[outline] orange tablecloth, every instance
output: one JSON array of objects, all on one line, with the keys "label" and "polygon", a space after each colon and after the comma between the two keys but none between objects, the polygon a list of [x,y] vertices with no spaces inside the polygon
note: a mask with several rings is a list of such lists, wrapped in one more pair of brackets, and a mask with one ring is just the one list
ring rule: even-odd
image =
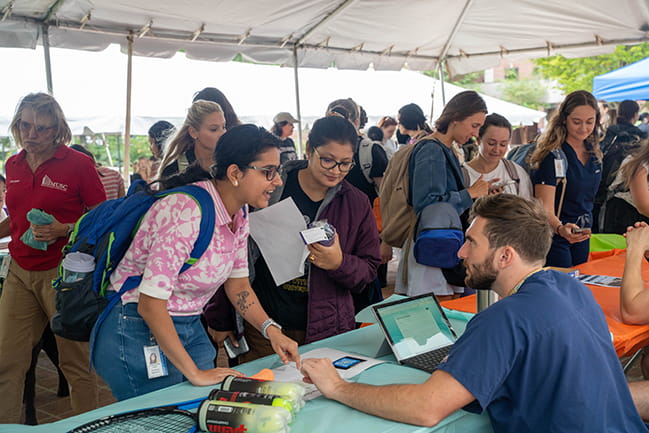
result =
[{"label": "orange tablecloth", "polygon": [[[613,343],[618,356],[630,356],[640,348],[649,345],[649,325],[636,326],[623,324],[621,319],[619,305],[619,288],[613,288],[588,285],[603,311],[610,330],[613,335]],[[614,250],[609,252],[602,252],[591,255],[591,260],[577,267],[581,274],[589,274],[615,276],[622,276],[625,260],[625,250]],[[476,313],[476,295],[471,295],[463,298],[442,302],[443,306],[449,309]],[[649,280],[649,263],[643,262],[643,277],[645,281]]]}]

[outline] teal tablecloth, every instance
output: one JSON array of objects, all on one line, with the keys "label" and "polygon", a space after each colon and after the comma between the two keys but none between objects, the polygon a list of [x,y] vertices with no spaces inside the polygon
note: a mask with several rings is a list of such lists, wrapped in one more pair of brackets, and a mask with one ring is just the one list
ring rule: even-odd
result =
[{"label": "teal tablecloth", "polygon": [[[416,433],[431,432],[456,433],[492,433],[487,414],[477,415],[460,410],[450,415],[434,428],[425,428],[389,421],[357,411],[333,401],[320,397],[309,402],[298,414],[291,427],[290,433],[370,432],[375,433]],[[372,357],[377,357],[391,362],[378,365],[367,370],[352,379],[358,382],[379,385],[401,383],[422,383],[430,376],[425,372],[397,364],[391,352],[386,354],[383,336],[377,325],[372,325],[351,332],[326,339],[301,347],[300,353],[322,347],[328,347]],[[0,432],[44,432],[53,433],[64,432],[97,418],[117,413],[189,400],[206,396],[216,386],[206,387],[195,387],[186,382],[168,388],[117,403],[80,415],[53,423],[33,427],[18,425],[0,425]],[[274,355],[235,367],[241,372],[251,375],[263,368],[273,368],[280,365],[278,356]],[[453,326],[460,335],[463,331],[470,314],[447,311]]]}]

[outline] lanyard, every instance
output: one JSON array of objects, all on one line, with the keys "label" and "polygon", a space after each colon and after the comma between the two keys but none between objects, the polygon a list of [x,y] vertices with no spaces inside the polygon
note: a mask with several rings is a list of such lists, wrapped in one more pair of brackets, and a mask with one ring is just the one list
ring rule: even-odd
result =
[{"label": "lanyard", "polygon": [[524,277],[511,291],[508,296],[510,296],[516,294],[520,288],[529,277],[533,275],[542,270],[542,267],[531,272]]}]

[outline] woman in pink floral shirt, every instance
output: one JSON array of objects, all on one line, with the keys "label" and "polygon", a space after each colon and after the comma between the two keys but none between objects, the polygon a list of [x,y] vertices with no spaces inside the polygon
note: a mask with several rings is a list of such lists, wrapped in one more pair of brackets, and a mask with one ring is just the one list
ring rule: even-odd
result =
[{"label": "woman in pink floral shirt", "polygon": [[[221,136],[215,151],[211,179],[206,179],[204,171],[197,165],[163,182],[163,190],[191,182],[207,190],[213,200],[216,213],[215,229],[208,249],[199,260],[179,276],[180,268],[189,257],[199,233],[201,210],[192,198],[183,194],[173,194],[157,201],[146,214],[130,247],[111,278],[111,287],[116,291],[130,275],[144,275],[139,287],[123,295],[121,302],[111,312],[97,333],[93,361],[97,371],[109,385],[116,398],[122,400],[188,380],[194,385],[203,386],[219,383],[227,374],[241,375],[237,371],[225,368],[214,368],[215,351],[200,321],[200,315],[205,305],[222,283],[229,299],[244,319],[267,336],[276,352],[284,362],[299,361],[296,343],[281,332],[281,328],[265,313],[248,281],[247,250],[248,225],[247,204],[260,208],[267,207],[270,194],[282,182],[277,173],[279,166],[279,141],[272,134],[253,125],[241,125]],[[190,109],[184,128],[190,130],[200,128],[200,115]]]}]

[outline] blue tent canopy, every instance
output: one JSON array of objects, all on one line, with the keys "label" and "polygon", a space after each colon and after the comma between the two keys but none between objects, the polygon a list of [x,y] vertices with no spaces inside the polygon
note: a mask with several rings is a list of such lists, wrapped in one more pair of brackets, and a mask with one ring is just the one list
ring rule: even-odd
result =
[{"label": "blue tent canopy", "polygon": [[628,65],[608,73],[597,76],[593,79],[593,94],[597,99],[609,101],[636,100],[649,100],[649,57]]}]

